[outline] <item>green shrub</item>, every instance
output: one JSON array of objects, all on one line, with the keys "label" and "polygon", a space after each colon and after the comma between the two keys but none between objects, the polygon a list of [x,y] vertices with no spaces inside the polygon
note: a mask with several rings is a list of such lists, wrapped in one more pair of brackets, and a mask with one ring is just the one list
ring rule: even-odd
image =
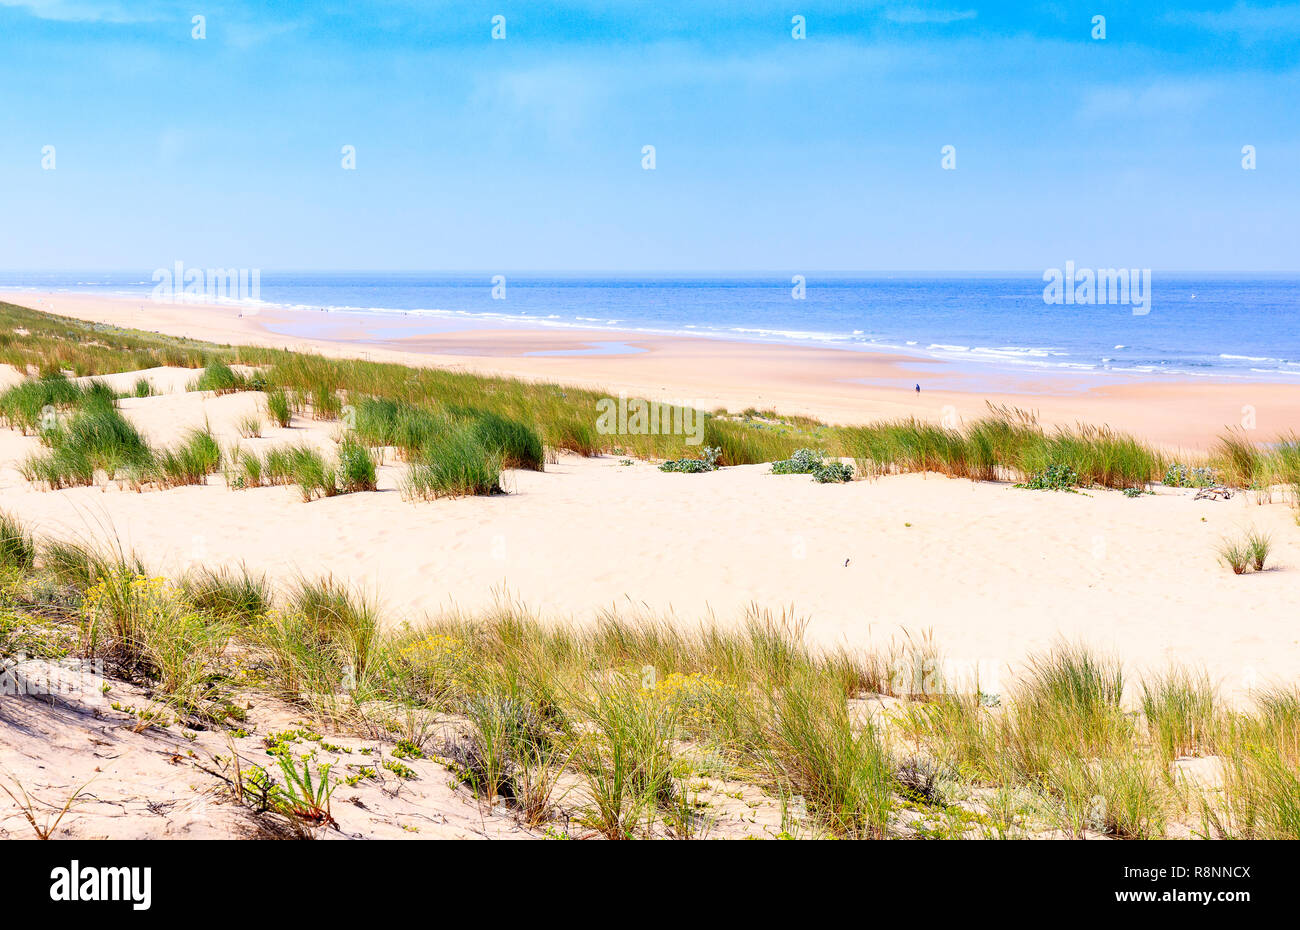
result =
[{"label": "green shrub", "polygon": [[1213,470],[1207,467],[1192,467],[1179,463],[1173,463],[1167,469],[1162,481],[1165,486],[1180,488],[1199,488],[1212,486],[1217,483]]},{"label": "green shrub", "polygon": [[1073,491],[1079,484],[1079,477],[1077,472],[1068,465],[1056,464],[1051,464],[1041,471],[1033,475],[1025,482],[1017,484],[1016,487],[1037,490],[1056,490]]},{"label": "green shrub", "polygon": [[847,482],[851,480],[853,475],[853,466],[836,461],[831,461],[818,466],[813,472],[813,479],[819,483],[830,483]]},{"label": "green shrub", "polygon": [[660,470],[666,472],[689,473],[703,473],[717,470],[721,450],[715,447],[705,447],[702,451],[702,458],[696,459],[689,459],[685,458],[663,462],[659,466]]},{"label": "green shrub", "polygon": [[789,459],[772,463],[772,474],[814,474],[818,468],[823,467],[825,457],[823,453],[812,449],[803,448],[796,451]]}]

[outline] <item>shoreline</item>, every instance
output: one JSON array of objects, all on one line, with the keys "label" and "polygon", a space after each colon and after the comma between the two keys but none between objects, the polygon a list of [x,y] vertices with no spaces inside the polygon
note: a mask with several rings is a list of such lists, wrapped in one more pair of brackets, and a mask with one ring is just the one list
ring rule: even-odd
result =
[{"label": "shoreline", "polygon": [[1300,428],[1300,384],[1143,376],[1109,377],[1099,385],[1098,375],[989,370],[975,373],[952,361],[881,352],[736,341],[710,336],[658,336],[604,329],[491,327],[480,321],[437,321],[449,328],[428,334],[431,319],[270,309],[253,312],[235,306],[155,303],[145,299],[50,292],[0,292],[0,300],[77,319],[226,344],[263,346],[591,388],[712,409],[774,409],[783,414],[813,417],[834,425],[910,417],[941,422],[979,417],[991,403],[1035,411],[1046,426],[1100,423],[1173,450],[1206,451],[1226,429],[1252,426],[1261,443]]}]

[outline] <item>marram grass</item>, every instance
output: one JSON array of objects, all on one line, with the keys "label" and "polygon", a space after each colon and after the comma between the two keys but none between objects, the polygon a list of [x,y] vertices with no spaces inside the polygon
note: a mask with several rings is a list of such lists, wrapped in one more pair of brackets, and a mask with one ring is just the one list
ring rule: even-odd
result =
[{"label": "marram grass", "polygon": [[[816,647],[795,619],[753,612],[741,623],[724,625],[609,613],[591,624],[547,623],[515,604],[408,625],[386,622],[377,600],[335,579],[300,578],[276,585],[244,568],[198,567],[177,583],[153,576],[129,554],[41,540],[11,517],[3,522],[4,538],[22,540],[5,563],[4,592],[12,619],[0,631],[0,650],[12,650],[6,631],[16,624],[67,624],[74,653],[104,659],[112,672],[145,684],[177,717],[232,727],[233,694],[263,691],[294,704],[314,726],[399,739],[405,750],[443,757],[467,796],[508,806],[529,827],[611,837],[708,836],[711,811],[692,802],[694,784],[716,778],[777,798],[786,812],[781,835],[842,837],[1106,835],[1127,838],[1166,837],[1176,828],[1205,836],[1299,838],[1300,698],[1294,690],[1262,691],[1251,708],[1222,705],[1202,673],[1177,666],[1143,681],[1126,705],[1127,678],[1116,660],[1078,643],[1064,643],[1029,659],[998,701],[981,693],[912,684],[940,655],[924,636],[880,652]],[[1222,766],[1223,787],[1201,789],[1174,774],[1186,756],[1204,756]],[[449,743],[421,722],[436,718],[455,723]],[[41,606],[52,590],[69,610]],[[892,707],[872,697],[881,693],[900,695]]]},{"label": "marram grass", "polygon": [[[42,375],[0,394],[0,419],[21,430],[35,431],[50,409],[67,412],[86,391],[62,376],[137,370],[164,364],[204,367],[196,386],[219,391],[265,388],[268,419],[282,427],[290,426],[294,413],[344,421],[367,446],[395,447],[401,456],[429,466],[437,459],[460,458],[468,443],[456,433],[468,427],[484,456],[478,476],[459,464],[420,468],[408,483],[412,497],[492,492],[491,468],[540,468],[553,451],[634,456],[660,461],[696,458],[700,445],[681,433],[622,434],[597,431],[597,405],[606,395],[589,389],[360,360],[336,359],[259,347],[231,348],[82,323],[11,305],[0,305],[0,322],[32,333],[1,348],[0,359]],[[831,428],[806,417],[780,417],[774,412],[699,412],[702,445],[718,450],[719,466],[787,461],[801,449],[821,449],[829,459],[853,457],[862,476],[927,471],[971,479],[1026,482],[1050,470],[1076,475],[1080,486],[1137,490],[1162,480],[1172,464],[1161,451],[1128,434],[1088,424],[1046,429],[1029,412],[992,406],[985,416],[949,426],[913,419]],[[1272,445],[1256,444],[1244,434],[1228,432],[1206,462],[1223,482],[1261,490],[1280,484],[1300,503],[1300,439],[1282,436]],[[54,486],[80,483],[103,466],[75,449],[45,463],[41,480]],[[257,367],[259,374],[251,380],[234,371],[235,364]]]}]

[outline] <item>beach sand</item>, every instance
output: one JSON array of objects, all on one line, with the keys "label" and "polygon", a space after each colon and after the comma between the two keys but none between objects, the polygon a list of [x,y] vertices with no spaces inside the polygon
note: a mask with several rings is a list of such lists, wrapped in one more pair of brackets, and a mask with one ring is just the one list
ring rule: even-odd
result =
[{"label": "beach sand", "polygon": [[[21,478],[17,465],[40,446],[35,438],[0,429],[0,505],[46,536],[119,541],[158,571],[173,576],[194,565],[247,565],[280,582],[333,572],[379,599],[393,623],[453,608],[474,612],[504,598],[522,602],[549,620],[589,622],[603,609],[673,616],[690,625],[712,616],[722,623],[740,622],[749,607],[806,618],[810,639],[873,648],[931,632],[956,671],[978,669],[983,690],[994,692],[1030,653],[1066,636],[1121,656],[1132,672],[1161,668],[1172,660],[1206,667],[1228,695],[1300,673],[1300,632],[1296,628],[1300,536],[1289,505],[1258,505],[1241,494],[1228,501],[1192,501],[1192,491],[1163,490],[1134,500],[1104,489],[1075,494],[1030,491],[931,475],[908,475],[840,485],[818,485],[805,476],[772,476],[767,465],[743,466],[700,475],[663,474],[651,463],[620,464],[618,458],[562,456],[543,473],[510,471],[502,477],[509,495],[413,503],[396,492],[402,467],[390,459],[379,471],[379,490],[304,503],[295,487],[229,490],[217,475],[207,485],[139,493],[114,487],[40,491]],[[122,399],[120,408],[158,444],[174,443],[185,429],[209,423],[221,442],[263,448],[287,441],[309,441],[332,451],[337,425],[296,418],[291,429],[268,428],[262,439],[238,439],[237,420],[261,407],[257,392],[212,396],[183,390],[198,372],[157,368],[148,373],[160,396]],[[1254,527],[1273,534],[1274,554],[1268,571],[1235,577],[1216,560],[1219,538]],[[129,386],[135,374],[114,377]]]},{"label": "beach sand", "polygon": [[[198,304],[170,305],[144,300],[57,293],[0,293],[1,300],[76,318],[237,345],[260,345],[563,383],[736,412],[752,407],[846,424],[909,416],[938,421],[981,416],[988,402],[1035,410],[1045,424],[1103,423],[1172,449],[1206,450],[1225,429],[1251,424],[1261,442],[1300,428],[1300,384],[1063,374],[1029,369],[1009,373],[899,355],[597,330],[511,329],[480,322],[264,309],[251,316],[233,307]],[[531,355],[537,352],[593,353],[599,354]]]}]

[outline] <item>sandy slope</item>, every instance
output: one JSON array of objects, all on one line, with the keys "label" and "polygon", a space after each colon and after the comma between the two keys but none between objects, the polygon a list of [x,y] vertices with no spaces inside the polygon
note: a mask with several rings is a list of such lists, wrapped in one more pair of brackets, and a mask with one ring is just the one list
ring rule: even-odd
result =
[{"label": "sandy slope", "polygon": [[[0,829],[0,839],[34,837],[21,805],[25,794],[38,827],[57,828],[54,837],[92,839],[207,838],[250,838],[283,832],[284,820],[258,817],[235,801],[230,789],[232,748],[245,774],[255,765],[267,767],[281,783],[284,779],[263,741],[267,735],[301,728],[301,710],[262,695],[247,695],[243,736],[212,729],[189,730],[167,712],[167,727],[142,726],[132,710],[158,709],[141,689],[113,679],[106,695],[98,690],[105,680],[92,673],[31,661],[0,674],[9,687],[0,703],[0,787]],[[392,759],[393,740],[330,736],[327,747],[304,737],[291,744],[296,755],[316,751],[315,765],[330,764],[336,786],[329,806],[338,828],[316,830],[318,838],[521,838],[530,835],[507,812],[481,809],[466,790],[456,790],[452,773],[436,761],[406,757],[401,763],[415,776],[403,779],[380,763]],[[59,812],[75,793],[76,799],[62,819]],[[366,775],[353,785],[338,783],[358,774]],[[441,746],[443,727],[430,727]]]},{"label": "sandy slope", "polygon": [[[543,473],[507,472],[508,496],[411,503],[396,493],[401,467],[391,461],[380,470],[380,491],[303,503],[294,487],[230,491],[217,476],[206,486],[140,493],[109,488],[40,492],[23,481],[15,466],[38,446],[36,439],[0,429],[0,503],[46,534],[100,537],[111,531],[160,570],[176,574],[192,563],[247,563],[279,577],[330,572],[349,578],[383,600],[395,620],[449,607],[481,608],[505,592],[552,618],[590,619],[601,607],[674,613],[691,623],[711,612],[724,622],[738,621],[747,605],[809,617],[809,634],[820,641],[882,646],[905,630],[918,635],[930,629],[958,668],[979,667],[987,691],[996,691],[1007,669],[1059,636],[1079,637],[1120,654],[1135,671],[1175,660],[1205,665],[1233,694],[1255,682],[1300,674],[1300,633],[1293,622],[1300,597],[1300,529],[1284,504],[1193,501],[1190,492],[1167,491],[1133,500],[1108,490],[1076,494],[1023,491],[1004,485],[916,475],[830,486],[799,476],[772,476],[762,464],[700,475],[664,474],[645,462],[623,467],[616,458],[562,458]],[[260,394],[174,394],[122,401],[122,409],[158,444],[207,421],[226,444],[235,441],[238,418],[259,408]],[[1273,534],[1275,568],[1238,577],[1217,563],[1213,547],[1223,535],[1254,526]],[[336,425],[296,420],[292,429],[270,429],[253,447],[306,439],[330,450]],[[186,373],[165,376],[185,384]]]}]

